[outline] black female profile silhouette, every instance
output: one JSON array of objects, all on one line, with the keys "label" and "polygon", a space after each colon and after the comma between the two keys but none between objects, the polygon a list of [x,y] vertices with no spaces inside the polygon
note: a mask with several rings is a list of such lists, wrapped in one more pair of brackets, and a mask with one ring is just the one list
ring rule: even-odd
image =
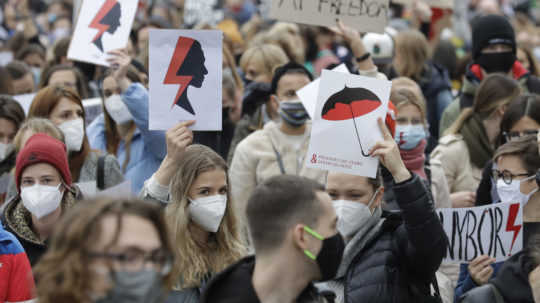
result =
[{"label": "black female profile silhouette", "polygon": [[102,38],[104,33],[107,32],[110,34],[114,34],[120,25],[121,12],[121,8],[120,3],[116,0],[106,0],[88,27],[96,29],[98,30],[98,32],[91,42],[103,53],[103,49]]},{"label": "black female profile silhouette", "polygon": [[195,115],[195,113],[187,95],[187,87],[192,86],[198,88],[202,87],[205,75],[207,75],[208,71],[205,66],[205,56],[200,43],[196,40],[186,37],[179,37],[164,80],[163,84],[180,84],[180,86],[172,106],[177,105],[193,115]]}]

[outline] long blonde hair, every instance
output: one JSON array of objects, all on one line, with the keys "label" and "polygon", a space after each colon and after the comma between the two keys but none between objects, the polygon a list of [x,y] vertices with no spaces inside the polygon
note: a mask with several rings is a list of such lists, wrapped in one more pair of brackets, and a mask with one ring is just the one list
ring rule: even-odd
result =
[{"label": "long blonde hair", "polygon": [[426,62],[429,58],[430,54],[429,45],[424,35],[416,30],[408,30],[399,33],[396,38],[396,53],[399,53],[400,59],[401,57],[399,66],[395,66],[397,73],[401,76],[419,80],[425,67]]},{"label": "long blonde hair", "polygon": [[[204,248],[196,242],[189,228],[191,222],[188,210],[188,194],[192,185],[200,174],[217,169],[222,169],[227,174],[228,168],[226,162],[216,153],[206,146],[200,145],[193,145],[187,148],[178,170],[170,183],[171,202],[166,209],[166,220],[168,224],[173,238],[176,261],[172,269],[173,276],[178,278],[178,282],[174,288],[179,289],[186,289],[200,286],[202,281],[208,274],[212,275],[221,271],[244,256],[246,252],[245,242],[241,236],[241,225],[235,214],[235,208],[231,199],[230,188],[227,194],[227,201],[226,211],[219,230],[210,236],[208,246]],[[227,176],[227,185],[231,185]]]}]

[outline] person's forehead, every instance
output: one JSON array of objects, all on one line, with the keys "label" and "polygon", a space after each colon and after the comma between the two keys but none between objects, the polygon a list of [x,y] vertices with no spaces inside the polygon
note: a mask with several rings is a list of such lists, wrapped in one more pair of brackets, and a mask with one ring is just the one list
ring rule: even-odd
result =
[{"label": "person's forehead", "polygon": [[327,189],[332,190],[338,189],[339,190],[363,190],[368,189],[369,185],[366,177],[361,176],[351,175],[339,172],[329,172],[327,179]]},{"label": "person's forehead", "polygon": [[309,83],[310,81],[309,77],[305,74],[300,72],[295,72],[293,73],[289,73],[284,75],[279,79],[278,84],[278,89],[289,88],[298,84]]},{"label": "person's forehead", "polygon": [[[161,242],[158,231],[152,222],[147,219],[134,215],[128,214],[126,215],[122,215],[121,225],[121,229],[118,235],[117,242],[112,244],[112,247],[137,247],[146,250],[153,250],[161,246]],[[102,229],[99,242],[97,245],[97,249],[102,249],[111,244],[118,231],[118,216],[110,214],[104,217],[101,221],[101,225]]]}]

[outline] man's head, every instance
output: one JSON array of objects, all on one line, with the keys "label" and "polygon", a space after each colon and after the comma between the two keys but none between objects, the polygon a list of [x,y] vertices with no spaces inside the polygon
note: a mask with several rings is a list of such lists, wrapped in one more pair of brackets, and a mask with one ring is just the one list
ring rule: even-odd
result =
[{"label": "man's head", "polygon": [[513,66],[516,60],[516,43],[514,30],[509,22],[505,17],[498,15],[488,15],[479,17],[473,21],[472,28],[473,58],[474,62],[480,65],[487,74],[497,72],[508,73]]},{"label": "man's head", "polygon": [[[333,278],[341,260],[341,255],[343,251],[343,241],[337,231],[337,217],[328,194],[324,192],[324,186],[307,178],[287,175],[280,175],[269,179],[257,187],[248,202],[247,209],[247,219],[253,243],[258,257],[286,258],[299,265],[294,268],[311,280],[324,280]],[[330,257],[329,252],[337,254]]]}]

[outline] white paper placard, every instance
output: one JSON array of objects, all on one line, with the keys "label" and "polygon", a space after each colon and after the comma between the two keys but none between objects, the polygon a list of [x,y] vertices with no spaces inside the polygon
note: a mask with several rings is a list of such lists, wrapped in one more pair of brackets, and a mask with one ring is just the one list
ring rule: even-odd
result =
[{"label": "white paper placard", "polygon": [[454,208],[438,209],[437,212],[449,241],[447,256],[443,261],[445,263],[456,263],[469,262],[481,255],[488,255],[493,258],[498,262],[505,260],[521,250],[523,246],[523,228],[522,205],[518,203],[497,203],[492,205],[468,208]]},{"label": "white paper placard", "polygon": [[377,121],[378,117],[384,119],[387,112],[391,85],[390,81],[326,70],[323,69],[319,90],[317,105],[313,123],[309,149],[306,159],[308,167],[316,168],[375,178],[379,159],[368,156],[368,152],[375,143],[383,139]]},{"label": "white paper placard", "polygon": [[149,126],[151,130],[167,130],[181,121],[196,120],[195,124],[191,129],[201,131],[220,131],[222,126],[222,32],[215,30],[203,30],[199,31],[185,30],[150,30],[150,82]]},{"label": "white paper placard", "polygon": [[26,115],[28,115],[29,109],[36,94],[37,93],[29,93],[31,94],[27,94],[17,95],[13,96],[13,97],[22,107]]},{"label": "white paper placard", "polygon": [[[320,77],[305,86],[296,92],[308,114],[313,119],[315,112],[316,108],[320,82]],[[345,73],[350,73],[346,65],[345,64],[341,64],[338,66],[331,70],[333,71]]]},{"label": "white paper placard", "polygon": [[188,26],[192,27],[198,24],[202,23],[206,23],[210,25],[214,26],[220,21],[224,18],[224,12],[219,0],[185,0],[184,7],[184,23]]},{"label": "white paper placard", "polygon": [[367,1],[349,0],[344,1],[326,0],[273,0],[270,13],[271,17],[282,21],[295,22],[323,26],[336,26],[336,19],[340,19],[347,25],[357,29],[362,32],[370,32],[383,33],[388,21],[389,4],[389,0],[371,0]]},{"label": "white paper placard", "polygon": [[130,32],[137,8],[138,0],[84,0],[80,12],[73,37],[68,50],[68,59],[87,62],[99,65],[110,66],[106,60],[108,56],[107,52],[112,50],[125,48],[128,42]]}]

